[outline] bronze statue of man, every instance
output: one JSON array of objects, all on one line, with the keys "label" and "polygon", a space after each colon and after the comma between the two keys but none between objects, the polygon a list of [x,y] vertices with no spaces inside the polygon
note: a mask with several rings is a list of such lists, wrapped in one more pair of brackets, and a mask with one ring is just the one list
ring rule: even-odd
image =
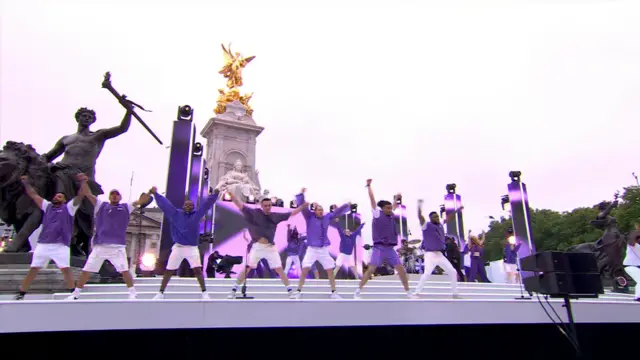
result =
[{"label": "bronze statue of man", "polygon": [[[97,196],[104,193],[101,187],[95,180],[95,168],[97,160],[107,140],[114,138],[126,132],[129,128],[134,106],[129,102],[124,100],[119,102],[126,108],[126,113],[119,125],[111,128],[103,129],[94,132],[90,131],[90,127],[96,120],[96,115],[94,111],[86,108],[80,108],[74,116],[78,124],[77,133],[61,137],[50,151],[41,156],[48,164],[63,154],[63,159],[52,165],[51,169],[55,183],[55,192],[64,193],[68,198],[72,198],[77,194],[78,188],[74,177],[81,172],[88,176],[88,184],[93,194]],[[93,205],[84,198],[82,204],[76,213],[72,241],[72,254],[76,256],[82,256],[89,253],[89,242],[93,229]]]}]

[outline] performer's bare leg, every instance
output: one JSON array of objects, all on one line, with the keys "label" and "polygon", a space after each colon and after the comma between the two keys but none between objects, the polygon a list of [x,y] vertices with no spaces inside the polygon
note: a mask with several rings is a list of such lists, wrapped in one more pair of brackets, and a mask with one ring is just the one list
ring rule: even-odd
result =
[{"label": "performer's bare leg", "polygon": [[279,267],[273,269],[279,276],[283,284],[288,288],[289,286],[289,280],[286,274],[282,268],[283,267]]},{"label": "performer's bare leg", "polygon": [[336,285],[335,276],[333,270],[334,269],[325,269],[327,273],[330,284],[331,289],[333,294],[334,293],[336,292]]},{"label": "performer's bare leg", "polygon": [[408,276],[404,267],[400,264],[394,267],[397,272],[399,276],[403,286],[406,292],[410,291],[409,290]]}]

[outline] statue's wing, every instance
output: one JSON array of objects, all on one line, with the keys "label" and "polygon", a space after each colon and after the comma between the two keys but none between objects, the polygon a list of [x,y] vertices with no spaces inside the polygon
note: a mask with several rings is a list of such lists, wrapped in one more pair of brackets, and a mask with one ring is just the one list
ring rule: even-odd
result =
[{"label": "statue's wing", "polygon": [[231,43],[227,49],[222,43],[221,46],[223,50],[223,54],[225,62],[226,63],[232,63],[235,59],[230,50],[231,46]]},{"label": "statue's wing", "polygon": [[246,65],[250,62],[255,58],[255,56],[251,56],[249,57],[244,59],[244,65]]}]

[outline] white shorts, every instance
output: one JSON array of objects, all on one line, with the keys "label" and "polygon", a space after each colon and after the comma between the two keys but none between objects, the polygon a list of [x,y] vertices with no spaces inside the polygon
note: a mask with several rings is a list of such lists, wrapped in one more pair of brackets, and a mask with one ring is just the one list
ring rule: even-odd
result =
[{"label": "white shorts", "polygon": [[517,272],[517,268],[516,264],[514,264],[504,263],[504,266],[505,272],[510,273],[515,273]]},{"label": "white shorts", "polygon": [[39,243],[33,253],[31,267],[40,268],[47,266],[50,260],[54,261],[58,268],[62,269],[70,267],[70,250],[69,246],[58,244],[45,244]]},{"label": "white shorts", "polygon": [[121,273],[129,270],[129,267],[125,247],[121,246],[96,245],[92,249],[83,269],[83,271],[95,273],[99,272],[99,271],[102,266],[104,261],[107,260],[115,267],[116,271]]},{"label": "white shorts", "polygon": [[349,255],[341,253],[337,257],[336,262],[336,266],[343,266],[350,267],[355,266],[354,254]]},{"label": "white shorts", "polygon": [[197,246],[187,246],[178,244],[174,244],[171,250],[166,269],[171,271],[176,270],[179,268],[183,260],[186,259],[192,268],[202,267],[199,250]]},{"label": "white shorts", "polygon": [[333,269],[335,266],[335,261],[331,256],[329,252],[329,248],[327,247],[317,248],[319,247],[308,247],[302,263],[302,268],[309,268],[317,261],[321,264],[324,269]]},{"label": "white shorts", "polygon": [[255,269],[260,261],[265,258],[270,268],[273,269],[282,268],[282,263],[281,258],[279,254],[275,245],[270,244],[254,243],[252,246],[248,256],[248,265],[251,269]]}]

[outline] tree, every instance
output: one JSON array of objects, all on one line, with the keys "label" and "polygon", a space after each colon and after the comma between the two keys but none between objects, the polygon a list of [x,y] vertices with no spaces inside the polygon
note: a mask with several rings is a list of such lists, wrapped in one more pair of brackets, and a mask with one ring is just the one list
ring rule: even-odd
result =
[{"label": "tree", "polygon": [[[537,252],[553,250],[563,251],[572,246],[582,243],[597,241],[602,235],[603,231],[591,226],[590,221],[595,219],[599,211],[596,205],[589,207],[581,207],[568,212],[562,213],[546,209],[535,209],[530,212],[531,233]],[[619,207],[612,214],[618,221],[621,231],[626,233],[634,229],[636,223],[640,223],[640,187],[632,186],[624,189]],[[492,221],[489,225],[489,229],[486,235],[485,250],[485,260],[493,261],[502,259],[504,247],[506,243],[505,235],[508,228],[512,226],[512,220],[503,218],[499,221]]]}]

